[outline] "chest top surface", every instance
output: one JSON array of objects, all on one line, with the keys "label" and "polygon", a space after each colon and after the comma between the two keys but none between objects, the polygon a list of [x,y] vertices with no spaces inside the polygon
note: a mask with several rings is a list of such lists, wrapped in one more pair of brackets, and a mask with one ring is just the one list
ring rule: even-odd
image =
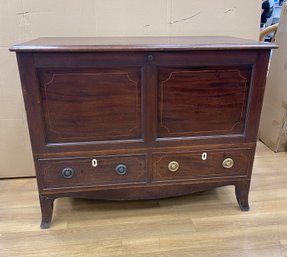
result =
[{"label": "chest top surface", "polygon": [[15,45],[10,48],[11,51],[22,52],[64,52],[68,51],[87,52],[110,51],[158,51],[175,50],[179,51],[190,50],[227,50],[262,49],[270,49],[278,47],[275,44],[258,42],[249,40],[231,37],[43,37],[24,43]]}]

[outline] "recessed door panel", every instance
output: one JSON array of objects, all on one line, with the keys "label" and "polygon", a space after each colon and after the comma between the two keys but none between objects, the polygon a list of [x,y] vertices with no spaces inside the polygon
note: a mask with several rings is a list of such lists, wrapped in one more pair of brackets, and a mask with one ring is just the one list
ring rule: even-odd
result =
[{"label": "recessed door panel", "polygon": [[122,69],[64,70],[40,70],[38,74],[40,82],[42,100],[43,102],[43,113],[45,121],[46,143],[80,142],[91,141],[125,140],[142,138],[141,112],[141,68],[124,68]]},{"label": "recessed door panel", "polygon": [[194,68],[190,69],[186,68],[159,68],[158,73],[158,124],[157,128],[158,138],[173,137],[182,137],[203,136],[222,135],[239,134],[243,133],[245,122],[246,109],[248,100],[248,94],[250,85],[251,67],[233,67],[231,68],[205,68],[198,69]]}]

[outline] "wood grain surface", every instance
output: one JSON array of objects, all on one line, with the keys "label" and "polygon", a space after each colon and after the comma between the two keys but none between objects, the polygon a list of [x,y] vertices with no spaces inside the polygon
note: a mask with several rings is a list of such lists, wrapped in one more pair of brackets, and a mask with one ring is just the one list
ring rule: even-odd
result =
[{"label": "wood grain surface", "polygon": [[187,69],[165,68],[159,69],[158,102],[158,137],[164,137],[193,136],[197,135],[236,134],[242,133],[244,125],[252,67],[248,68],[239,68]]},{"label": "wood grain surface", "polygon": [[46,140],[50,143],[84,141],[131,139],[141,138],[141,81],[139,69],[117,69],[77,70],[66,71],[56,70],[43,71],[39,72],[41,93],[43,104],[44,119],[47,127],[46,136]]}]

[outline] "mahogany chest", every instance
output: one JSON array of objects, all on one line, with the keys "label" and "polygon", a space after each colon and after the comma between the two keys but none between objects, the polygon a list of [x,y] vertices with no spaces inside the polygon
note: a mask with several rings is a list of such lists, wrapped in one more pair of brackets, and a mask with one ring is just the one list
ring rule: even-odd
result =
[{"label": "mahogany chest", "polygon": [[160,37],[156,38],[42,38],[14,46],[9,50],[16,51],[31,140],[38,185],[42,217],[41,227],[46,229],[50,225],[53,209],[53,203],[56,198],[67,197],[124,200],[161,198],[182,195],[226,185],[234,185],[239,208],[244,211],[249,210],[248,195],[259,122],[270,50],[274,45],[227,37]]}]

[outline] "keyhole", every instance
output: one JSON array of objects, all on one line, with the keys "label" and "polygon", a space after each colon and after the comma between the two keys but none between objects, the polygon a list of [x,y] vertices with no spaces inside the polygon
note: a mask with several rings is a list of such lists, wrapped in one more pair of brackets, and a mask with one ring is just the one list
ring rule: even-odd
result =
[{"label": "keyhole", "polygon": [[92,165],[93,167],[97,167],[98,164],[96,159],[92,159]]},{"label": "keyhole", "polygon": [[207,153],[205,152],[203,153],[202,154],[202,160],[206,160],[207,158]]}]

